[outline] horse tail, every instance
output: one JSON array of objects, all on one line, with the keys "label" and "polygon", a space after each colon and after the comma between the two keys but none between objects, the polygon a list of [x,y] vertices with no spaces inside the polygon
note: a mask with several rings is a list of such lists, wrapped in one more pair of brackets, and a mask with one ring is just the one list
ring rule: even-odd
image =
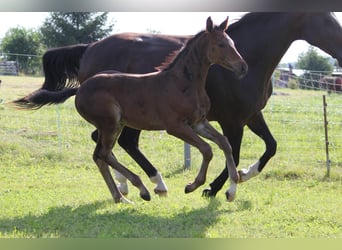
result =
[{"label": "horse tail", "polygon": [[40,89],[32,93],[25,97],[12,102],[16,107],[26,109],[38,109],[43,106],[46,105],[57,104],[65,102],[66,100],[72,96],[76,95],[78,88],[65,88],[65,89],[57,91],[51,91],[43,89]]},{"label": "horse tail", "polygon": [[[42,60],[45,79],[41,88],[20,99],[13,101],[14,104],[22,108],[31,109],[37,109],[47,104],[61,103],[65,101],[73,91],[72,89],[79,87],[78,74],[81,59],[89,44],[77,44],[79,45],[68,46],[59,48],[51,49],[44,53]],[[57,94],[51,93],[57,91]],[[62,90],[66,88],[66,92]],[[47,99],[51,97],[51,101]],[[64,99],[63,96],[68,96]],[[57,98],[62,98],[61,101]]]}]

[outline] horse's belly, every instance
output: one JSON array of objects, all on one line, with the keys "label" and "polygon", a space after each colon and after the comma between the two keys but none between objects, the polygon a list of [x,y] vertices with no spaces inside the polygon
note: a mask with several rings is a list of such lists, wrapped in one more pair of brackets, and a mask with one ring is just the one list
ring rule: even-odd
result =
[{"label": "horse's belly", "polygon": [[123,125],[133,128],[141,130],[162,130],[166,129],[164,121],[161,120],[160,117],[150,112],[140,112],[142,113],[131,112],[130,114],[126,114],[123,118],[122,121]]}]

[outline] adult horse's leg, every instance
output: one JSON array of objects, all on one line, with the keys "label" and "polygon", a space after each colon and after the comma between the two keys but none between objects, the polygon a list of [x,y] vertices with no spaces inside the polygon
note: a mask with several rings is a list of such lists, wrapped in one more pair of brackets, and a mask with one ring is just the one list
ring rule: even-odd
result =
[{"label": "adult horse's leg", "polygon": [[[271,133],[267,125],[261,112],[248,121],[247,126],[257,135],[265,142],[266,148],[265,152],[258,161],[253,164],[247,169],[242,169],[239,171],[240,183],[246,181],[255,176],[259,174],[265,166],[271,157],[275,155],[277,146],[277,143]],[[237,167],[239,163],[239,158],[241,143],[243,132],[243,128],[234,130],[235,129],[230,130],[223,126],[222,126],[224,133],[228,138],[232,146],[233,156]],[[229,176],[227,169],[228,168],[224,168],[220,175],[210,184],[210,189],[206,189],[203,191],[203,195],[208,197],[213,196],[220,190]]]},{"label": "adult horse's leg", "polygon": [[232,154],[232,149],[230,144],[227,138],[221,134],[214,128],[211,126],[207,120],[206,120],[201,123],[195,126],[194,130],[200,135],[216,143],[224,153],[226,158],[226,167],[227,165],[226,171],[229,173],[231,184],[229,188],[226,193],[227,200],[229,201],[233,201],[235,197],[238,181],[239,183],[239,175],[237,171],[236,167]]},{"label": "adult horse's leg", "polygon": [[138,163],[150,179],[152,183],[156,183],[156,187],[154,188],[154,192],[159,195],[166,195],[168,190],[166,185],[161,175],[158,171],[149,161],[142,153],[139,149],[139,138],[141,131],[127,127],[124,128],[119,137],[118,142],[121,147]]},{"label": "adult horse's leg", "polygon": [[266,146],[266,150],[259,160],[253,164],[247,169],[243,169],[239,171],[240,177],[241,177],[240,181],[242,182],[246,181],[260,173],[270,159],[272,157],[275,155],[277,147],[277,143],[270,131],[264,119],[262,112],[261,112],[248,121],[247,126],[257,135],[264,140]]},{"label": "adult horse's leg", "polygon": [[[159,195],[166,195],[168,190],[166,185],[161,175],[141,152],[138,144],[141,131],[127,127],[124,127],[119,137],[118,142],[121,147],[141,166],[144,171],[149,177],[151,181],[157,185],[154,189],[154,192]],[[123,175],[116,171],[115,172],[115,177],[119,183],[119,189],[123,195],[128,195],[128,190],[127,179]],[[96,142],[98,138],[98,131],[96,130],[91,135],[92,139]]]},{"label": "adult horse's leg", "polygon": [[[238,166],[239,162],[240,154],[241,144],[243,133],[243,127],[231,128],[229,126],[225,126],[221,124],[221,127],[223,131],[223,135],[225,135],[230,143],[232,150],[232,155],[236,166]],[[224,168],[218,177],[211,183],[209,184],[210,188],[204,189],[202,195],[208,197],[215,197],[218,191],[222,189],[223,186],[226,182],[229,177],[229,176],[226,164]]]}]

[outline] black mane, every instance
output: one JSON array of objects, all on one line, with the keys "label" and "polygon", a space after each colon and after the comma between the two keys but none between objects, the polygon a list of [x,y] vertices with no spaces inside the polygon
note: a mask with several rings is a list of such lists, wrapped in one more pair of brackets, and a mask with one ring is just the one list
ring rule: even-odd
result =
[{"label": "black mane", "polygon": [[231,31],[237,28],[241,25],[245,26],[246,25],[256,23],[264,22],[268,22],[271,20],[273,20],[274,16],[278,17],[280,12],[251,12],[244,15],[239,19],[235,22],[230,25],[229,24],[228,30]]}]

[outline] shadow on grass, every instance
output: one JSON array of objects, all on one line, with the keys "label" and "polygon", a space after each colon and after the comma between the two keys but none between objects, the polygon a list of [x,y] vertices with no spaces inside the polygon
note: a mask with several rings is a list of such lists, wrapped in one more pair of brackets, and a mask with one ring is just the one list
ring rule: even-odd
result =
[{"label": "shadow on grass", "polygon": [[110,207],[109,201],[105,201],[82,205],[76,208],[67,206],[51,208],[47,213],[40,215],[30,215],[20,218],[0,219],[0,231],[4,236],[13,234],[24,237],[42,237],[85,238],[89,237],[104,238],[133,237],[137,238],[196,237],[205,237],[207,229],[217,223],[218,215],[223,211],[218,211],[219,202],[211,199],[205,207],[199,209],[183,208],[178,214],[159,216],[156,211],[156,215],[150,215],[146,214],[137,207],[131,207],[123,205],[119,207]]}]

